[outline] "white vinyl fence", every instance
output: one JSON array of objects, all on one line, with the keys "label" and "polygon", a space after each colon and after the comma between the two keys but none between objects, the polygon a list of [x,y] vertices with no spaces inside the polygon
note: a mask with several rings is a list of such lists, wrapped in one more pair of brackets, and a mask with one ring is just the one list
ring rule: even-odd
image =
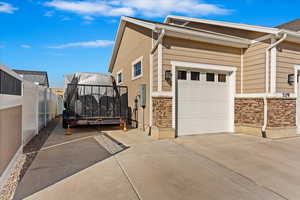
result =
[{"label": "white vinyl fence", "polygon": [[63,101],[61,97],[51,92],[50,88],[43,87],[31,82],[23,80],[18,74],[6,67],[0,64],[0,148],[0,192],[10,176],[12,170],[16,164],[22,153],[23,146],[30,141],[31,138],[38,134],[39,130],[47,125],[48,122],[57,116],[62,114],[63,106]]},{"label": "white vinyl fence", "polygon": [[57,116],[62,114],[62,110],[61,106],[62,98],[59,96],[51,92],[51,89],[41,86],[35,84],[30,82],[24,81],[23,105],[23,143],[24,145],[33,137],[37,134],[40,129],[46,127],[47,123],[53,119]]},{"label": "white vinyl fence", "polygon": [[38,98],[39,100],[38,91],[39,87],[38,85],[28,81],[24,80],[23,81],[23,88],[22,109],[22,128],[23,144],[25,144],[34,136],[38,134],[38,105]]}]

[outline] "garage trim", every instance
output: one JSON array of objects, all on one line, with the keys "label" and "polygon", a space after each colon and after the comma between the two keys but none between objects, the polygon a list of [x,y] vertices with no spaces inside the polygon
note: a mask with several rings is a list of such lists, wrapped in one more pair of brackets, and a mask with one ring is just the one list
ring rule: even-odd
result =
[{"label": "garage trim", "polygon": [[176,61],[171,61],[172,69],[172,126],[176,131],[176,136],[178,135],[177,132],[177,104],[177,93],[176,70],[177,68],[196,69],[209,70],[218,71],[229,72],[231,73],[228,79],[229,80],[230,94],[229,108],[230,112],[230,118],[229,120],[231,125],[229,126],[231,127],[229,131],[234,133],[234,99],[236,91],[236,67],[228,66],[217,65],[203,64],[186,62]]},{"label": "garage trim", "polygon": [[[297,104],[299,100],[298,87],[298,81],[297,81],[300,69],[300,65],[294,65],[294,95],[296,98],[296,104]],[[299,112],[299,108],[298,110],[296,106],[296,122],[297,130],[297,134],[300,134],[300,130],[299,117],[300,113]]]}]

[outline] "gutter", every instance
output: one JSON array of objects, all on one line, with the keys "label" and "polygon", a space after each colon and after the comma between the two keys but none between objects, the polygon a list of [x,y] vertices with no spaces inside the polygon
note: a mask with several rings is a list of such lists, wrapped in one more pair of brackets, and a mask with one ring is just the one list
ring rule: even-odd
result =
[{"label": "gutter", "polygon": [[287,33],[284,33],[282,37],[276,42],[272,44],[266,49],[266,54],[265,52],[266,58],[265,57],[266,63],[266,69],[265,67],[266,73],[266,78],[265,76],[266,82],[265,88],[266,90],[266,96],[265,94],[263,98],[264,100],[264,123],[262,129],[262,137],[266,138],[266,130],[268,118],[268,110],[267,97],[269,93],[269,67],[270,62],[269,55],[270,50],[272,49],[282,42],[287,38]]}]

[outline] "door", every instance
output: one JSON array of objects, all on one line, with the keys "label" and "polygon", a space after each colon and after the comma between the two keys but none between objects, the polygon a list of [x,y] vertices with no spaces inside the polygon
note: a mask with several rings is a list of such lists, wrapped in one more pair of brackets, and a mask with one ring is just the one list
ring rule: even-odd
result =
[{"label": "door", "polygon": [[224,72],[217,72],[197,71],[189,70],[191,71],[177,70],[178,77],[177,90],[177,132],[179,136],[186,135],[202,134],[224,132],[229,132],[232,125],[230,119],[230,101],[232,101],[230,91],[229,74]]}]

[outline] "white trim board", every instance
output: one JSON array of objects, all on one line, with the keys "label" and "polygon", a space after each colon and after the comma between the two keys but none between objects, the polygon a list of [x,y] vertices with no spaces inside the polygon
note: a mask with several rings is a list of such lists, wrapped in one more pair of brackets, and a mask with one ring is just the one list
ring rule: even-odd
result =
[{"label": "white trim board", "polygon": [[186,62],[176,61],[171,61],[172,69],[172,128],[176,128],[176,121],[177,123],[176,114],[176,72],[177,68],[199,69],[206,70],[211,70],[227,72],[232,72],[230,76],[229,77],[229,81],[231,93],[230,98],[230,103],[229,107],[230,111],[230,121],[231,127],[230,132],[234,132],[234,102],[236,86],[235,87],[236,81],[236,72],[237,68],[236,67],[226,66],[216,65],[202,64]]},{"label": "white trim board", "polygon": [[172,92],[162,91],[160,92],[154,92],[152,93],[152,97],[171,97],[172,99],[173,95]]},{"label": "white trim board", "polygon": [[153,123],[153,110],[152,112],[153,106],[153,102],[151,97],[153,93],[153,76],[152,78],[153,74],[153,54],[150,54],[149,57],[150,61],[149,65],[150,63],[150,70],[149,68],[150,74],[149,72],[150,78],[150,82],[149,86],[150,100],[149,111],[150,109],[149,116],[149,126],[151,127]]},{"label": "white trim board", "polygon": [[[277,65],[277,48],[275,47],[270,50],[270,93],[272,93],[272,94],[276,92],[276,73],[277,69],[276,71]],[[272,38],[271,41],[272,39],[272,44],[276,42],[276,40]]]},{"label": "white trim board", "polygon": [[300,71],[300,65],[294,65],[294,80],[295,78],[294,85],[294,92],[296,97],[298,97],[298,90],[297,89],[298,85],[297,81],[298,71]]},{"label": "white trim board", "polygon": [[299,104],[300,99],[298,97],[298,83],[297,78],[298,80],[298,74],[300,70],[300,65],[295,65],[294,68],[294,89],[295,97],[297,98],[296,103],[296,119],[297,133],[300,134],[300,124],[298,122],[300,116],[298,115],[300,115],[299,110],[297,104]]},{"label": "white trim board", "polygon": [[158,74],[157,72],[158,76],[158,91],[162,91],[162,73],[163,69],[162,64],[163,60],[162,45],[163,44],[159,43],[158,48]]},{"label": "white trim board", "polygon": [[182,16],[168,15],[165,19],[164,23],[168,23],[170,19],[175,19],[179,20],[195,22],[214,25],[220,26],[246,30],[253,31],[268,33],[272,34],[276,34],[281,29],[275,28],[271,28],[267,27],[257,26],[252,25],[235,23],[220,21],[212,20],[208,20],[196,18],[184,17]]},{"label": "white trim board", "polygon": [[[263,97],[272,98],[287,98],[285,97],[284,97],[282,93],[272,93],[274,94],[266,93],[246,93],[242,94],[237,94],[236,93],[235,98],[265,98]],[[287,97],[288,98],[296,98],[296,95],[293,93],[288,94],[291,96]]]},{"label": "white trim board", "polygon": [[193,63],[187,62],[175,61],[171,61],[171,65],[174,66],[178,67],[191,68],[199,69],[210,70],[220,71],[231,72],[235,72],[237,70],[236,67],[226,66],[219,65],[203,64]]}]

